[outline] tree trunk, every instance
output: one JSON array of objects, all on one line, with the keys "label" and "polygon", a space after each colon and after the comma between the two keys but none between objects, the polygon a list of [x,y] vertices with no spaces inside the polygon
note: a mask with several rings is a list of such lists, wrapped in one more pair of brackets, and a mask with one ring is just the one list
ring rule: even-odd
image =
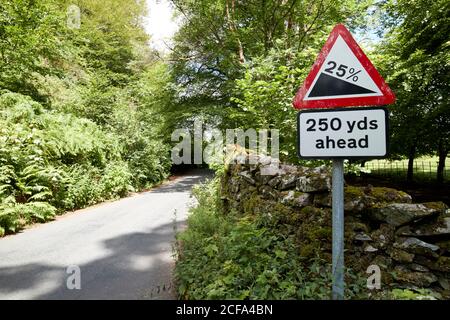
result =
[{"label": "tree trunk", "polygon": [[238,51],[239,63],[241,64],[245,63],[245,59],[243,47],[237,33],[237,28],[234,20],[235,6],[235,0],[231,0],[231,13],[230,10],[229,1],[226,1],[226,12],[228,25],[231,32],[236,38],[237,43],[238,47]]},{"label": "tree trunk", "polygon": [[444,177],[445,161],[449,151],[447,148],[445,148],[443,143],[442,140],[439,142],[438,153],[439,159],[437,171],[437,181],[440,185],[441,184],[444,182]]},{"label": "tree trunk", "polygon": [[415,144],[410,147],[410,148],[408,156],[408,161],[407,178],[407,182],[410,183],[413,181],[413,174],[414,160],[416,151],[416,147]]}]

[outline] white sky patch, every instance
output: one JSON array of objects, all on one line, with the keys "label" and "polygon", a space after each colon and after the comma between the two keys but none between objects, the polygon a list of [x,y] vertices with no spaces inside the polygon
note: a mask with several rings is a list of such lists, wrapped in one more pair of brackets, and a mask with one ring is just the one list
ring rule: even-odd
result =
[{"label": "white sky patch", "polygon": [[178,25],[175,19],[173,19],[173,10],[168,0],[146,0],[148,9],[148,16],[144,18],[144,26],[145,30],[151,37],[150,46],[162,52],[169,52],[168,45],[170,46],[172,37],[178,29]]}]

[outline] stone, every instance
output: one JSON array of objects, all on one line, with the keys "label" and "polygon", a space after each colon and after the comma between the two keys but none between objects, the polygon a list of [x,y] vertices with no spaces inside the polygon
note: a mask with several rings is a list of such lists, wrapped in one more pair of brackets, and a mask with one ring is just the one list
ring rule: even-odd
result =
[{"label": "stone", "polygon": [[289,174],[296,174],[297,172],[298,171],[296,166],[292,165],[285,164],[281,164],[280,167],[282,170]]},{"label": "stone", "polygon": [[370,253],[377,252],[378,250],[378,249],[370,245],[367,245],[364,249],[364,251]]},{"label": "stone", "polygon": [[397,230],[396,234],[400,236],[426,237],[446,236],[450,235],[450,217],[439,217],[431,222],[413,226],[410,225],[401,227]]},{"label": "stone", "polygon": [[246,171],[242,171],[237,174],[242,177],[244,180],[252,185],[255,185],[256,183],[255,178],[254,180],[250,172]]},{"label": "stone", "polygon": [[277,188],[280,183],[282,178],[280,176],[277,176],[273,177],[273,178],[269,180],[267,184],[273,188]]},{"label": "stone", "polygon": [[372,241],[372,238],[368,235],[362,232],[360,232],[355,235],[353,239],[357,241]]},{"label": "stone", "polygon": [[393,203],[412,203],[412,197],[408,194],[402,191],[397,190],[392,188],[382,187],[372,187],[370,188],[366,188],[365,191],[366,193],[374,198],[376,202]]},{"label": "stone", "polygon": [[441,287],[446,290],[450,290],[450,286],[449,282],[446,278],[442,277],[439,277],[438,281]]},{"label": "stone", "polygon": [[422,204],[394,203],[383,206],[372,208],[369,213],[369,217],[374,220],[379,221],[385,222],[396,227],[415,221],[428,217],[435,215],[437,212],[436,210],[428,208]]},{"label": "stone", "polygon": [[260,174],[263,176],[269,176],[282,175],[286,173],[286,172],[279,167],[278,163],[276,163],[274,164],[261,165],[260,168]]},{"label": "stone", "polygon": [[434,274],[426,272],[412,272],[406,268],[402,266],[396,266],[394,269],[394,277],[397,281],[404,282],[421,287],[428,287],[432,284],[438,281],[438,279]]},{"label": "stone", "polygon": [[323,207],[332,207],[332,198],[330,193],[319,193],[315,195],[314,200],[314,206]]},{"label": "stone", "polygon": [[395,248],[391,248],[393,249],[389,250],[389,256],[394,260],[401,263],[412,263],[415,255],[411,253],[409,253],[403,250]]},{"label": "stone", "polygon": [[352,231],[356,233],[359,232],[369,233],[369,229],[367,225],[360,220],[355,217],[351,216],[350,216],[345,219],[345,228]]},{"label": "stone", "polygon": [[374,202],[374,198],[366,195],[363,188],[351,186],[346,186],[344,189],[344,210],[347,212],[360,212],[367,208],[372,206]]},{"label": "stone", "polygon": [[365,209],[365,204],[363,200],[364,199],[348,199],[344,198],[344,211],[347,212],[360,212]]},{"label": "stone", "polygon": [[434,264],[433,266],[435,270],[443,272],[448,273],[450,272],[450,257],[444,256],[440,256]]},{"label": "stone", "polygon": [[436,251],[438,251],[439,247],[435,245],[425,242],[419,239],[412,237],[410,237],[403,240],[397,241],[394,245],[395,248],[403,249],[403,250],[417,254],[435,257],[437,256]]},{"label": "stone", "polygon": [[378,247],[382,249],[382,248],[386,248],[390,246],[394,241],[395,239],[395,234],[394,236],[395,229],[393,226],[386,224],[381,224],[379,228],[371,233],[370,235],[373,240],[377,246]]},{"label": "stone", "polygon": [[374,260],[372,260],[371,264],[376,265],[385,270],[387,270],[391,267],[392,263],[392,259],[383,255],[377,255]]},{"label": "stone", "polygon": [[409,269],[414,270],[412,271],[423,272],[429,272],[430,270],[430,269],[426,267],[416,263],[412,263],[408,265]]},{"label": "stone", "polygon": [[282,190],[284,190],[292,188],[296,186],[297,176],[293,174],[288,174],[281,177],[281,181],[279,185],[279,189]]},{"label": "stone", "polygon": [[254,176],[257,183],[257,185],[267,185],[270,180],[274,178],[274,176],[276,177],[276,175],[273,176],[274,175],[262,175],[261,172],[256,172]]},{"label": "stone", "polygon": [[442,241],[435,242],[436,246],[437,245],[442,249],[440,250],[444,250],[448,253],[450,253],[450,240],[446,240]]},{"label": "stone", "polygon": [[440,256],[437,260],[433,260],[422,256],[417,256],[414,260],[414,261],[431,269],[431,270],[443,272],[448,273],[450,272],[450,257]]},{"label": "stone", "polygon": [[281,198],[280,202],[283,204],[285,204],[289,205],[294,198],[294,191],[289,191],[285,192],[281,192],[280,194]]},{"label": "stone", "polygon": [[448,209],[449,209],[447,205],[443,202],[441,201],[438,201],[434,202],[429,202],[421,203],[428,208],[435,210],[439,212],[444,216],[445,216]]},{"label": "stone", "polygon": [[302,174],[299,174],[296,185],[297,190],[303,192],[316,192],[329,191],[331,188],[331,178],[330,174],[326,168],[326,167],[322,166],[322,167],[313,168],[309,168],[303,171]]},{"label": "stone", "polygon": [[[394,189],[369,186],[365,187],[354,187],[346,185],[345,190],[345,236],[348,266],[363,273],[370,264],[376,264],[383,270],[382,275],[383,284],[389,285],[398,281],[402,287],[426,287],[432,285],[444,296],[443,292],[450,294],[449,282],[450,278],[450,213],[447,206],[441,202],[411,204],[411,198],[408,194]],[[320,254],[322,258],[331,254],[331,177],[328,169],[324,166],[316,168],[302,167],[281,164],[268,157],[257,164],[250,163],[252,152],[238,154],[250,162],[230,164],[227,168],[221,184],[223,202],[227,209],[250,215],[275,215],[282,218],[279,222],[298,229],[296,233],[300,246],[305,253],[308,247],[313,255]],[[264,169],[269,171],[270,175],[264,175]],[[394,266],[397,276],[394,280]]]},{"label": "stone", "polygon": [[[264,155],[260,155],[259,158],[259,163],[264,166],[266,166],[272,164],[276,164],[274,163],[278,161],[274,159],[269,156]],[[278,167],[278,164],[275,166]]]},{"label": "stone", "polygon": [[270,187],[265,185],[261,187],[260,186],[259,192],[262,197],[267,199],[278,200],[279,198],[279,193]]},{"label": "stone", "polygon": [[229,191],[230,193],[235,194],[239,192],[239,184],[236,180],[232,179],[229,183],[228,185]]},{"label": "stone", "polygon": [[248,157],[249,168],[251,172],[257,171],[259,167],[260,161],[260,156],[255,154],[250,154]]},{"label": "stone", "polygon": [[307,193],[303,193],[296,191],[291,190],[291,191],[286,192],[282,192],[281,195],[282,196],[281,203],[289,205],[300,208],[308,206],[312,204],[312,195]]},{"label": "stone", "polygon": [[305,193],[304,194],[296,196],[293,201],[293,206],[299,208],[311,205],[312,203],[313,196],[311,194]]}]

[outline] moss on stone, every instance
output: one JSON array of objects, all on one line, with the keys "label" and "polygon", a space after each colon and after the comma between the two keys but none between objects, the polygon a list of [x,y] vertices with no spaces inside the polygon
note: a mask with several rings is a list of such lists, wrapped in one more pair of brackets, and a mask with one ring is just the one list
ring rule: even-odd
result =
[{"label": "moss on stone", "polygon": [[450,272],[450,257],[442,256],[440,257],[439,257],[436,263],[437,269],[438,270],[444,272]]},{"label": "moss on stone", "polygon": [[253,194],[243,200],[243,205],[244,213],[247,214],[253,214],[255,213],[255,209],[261,207],[263,200],[257,193],[253,193]]},{"label": "moss on stone", "polygon": [[445,240],[447,241],[441,241],[436,243],[436,245],[438,245],[441,249],[445,250],[450,253],[450,240]]},{"label": "moss on stone", "polygon": [[311,229],[308,233],[308,237],[311,241],[322,240],[331,240],[332,234],[332,229],[329,227],[318,227]]},{"label": "moss on stone", "polygon": [[300,213],[303,215],[308,216],[316,214],[321,210],[317,208],[312,206],[306,206],[300,210]]},{"label": "moss on stone", "polygon": [[447,206],[444,202],[438,201],[436,202],[429,202],[423,203],[424,206],[430,209],[441,212],[446,212],[444,211],[448,208]]},{"label": "moss on stone", "polygon": [[344,195],[345,199],[353,200],[364,196],[364,192],[362,188],[351,186],[346,186],[344,189]]},{"label": "moss on stone", "polygon": [[389,203],[394,202],[403,202],[410,203],[411,201],[411,197],[407,193],[392,188],[384,187],[375,187],[371,189],[370,195],[374,197],[374,199],[375,197],[377,202],[385,202]]}]

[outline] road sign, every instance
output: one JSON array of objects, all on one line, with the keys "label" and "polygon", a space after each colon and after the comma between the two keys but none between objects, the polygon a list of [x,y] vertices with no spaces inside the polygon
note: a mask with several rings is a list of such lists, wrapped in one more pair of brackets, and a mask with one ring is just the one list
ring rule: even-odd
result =
[{"label": "road sign", "polygon": [[293,102],[294,107],[298,109],[311,108],[328,108],[346,106],[383,105],[395,102],[395,96],[373,65],[358,45],[344,25],[339,24],[332,31],[304,83],[296,95]]},{"label": "road sign", "polygon": [[303,158],[326,159],[333,158],[382,158],[387,155],[388,139],[388,113],[385,108],[377,107],[370,108],[323,109],[305,110],[298,113],[298,157]]},{"label": "road sign", "polygon": [[[388,116],[386,108],[371,108],[353,108],[325,110],[304,110],[298,113],[298,156],[302,158],[327,159],[333,158],[332,190],[332,299],[344,299],[344,173],[343,158],[381,158],[387,155],[388,121]],[[332,31],[304,83],[295,96],[293,104],[296,109],[331,108],[352,106],[383,105],[395,102],[395,96],[388,86],[345,27],[339,23]]]}]

